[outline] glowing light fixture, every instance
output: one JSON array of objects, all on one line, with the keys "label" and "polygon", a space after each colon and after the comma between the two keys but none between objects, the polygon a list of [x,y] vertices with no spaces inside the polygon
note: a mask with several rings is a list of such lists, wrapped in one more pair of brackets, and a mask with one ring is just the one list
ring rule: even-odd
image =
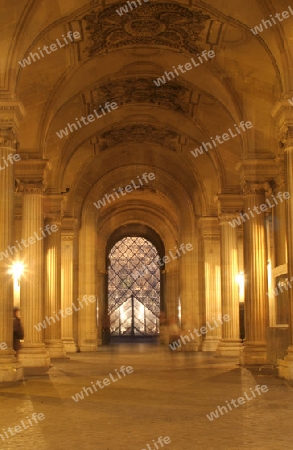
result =
[{"label": "glowing light fixture", "polygon": [[238,282],[239,288],[239,301],[242,302],[244,301],[244,272],[241,272],[237,274],[236,279],[237,284]]},{"label": "glowing light fixture", "polygon": [[179,295],[178,302],[178,316],[180,327],[181,325],[181,299]]},{"label": "glowing light fixture", "polygon": [[24,266],[23,262],[19,261],[16,261],[11,265],[9,270],[8,273],[12,274],[14,279],[14,284],[19,285],[20,277],[23,275],[24,271]]}]

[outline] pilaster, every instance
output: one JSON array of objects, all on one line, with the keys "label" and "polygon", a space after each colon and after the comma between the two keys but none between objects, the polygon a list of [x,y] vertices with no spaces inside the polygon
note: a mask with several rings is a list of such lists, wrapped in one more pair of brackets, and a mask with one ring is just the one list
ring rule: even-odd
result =
[{"label": "pilaster", "polygon": [[[73,286],[74,282],[73,269],[74,247],[74,242],[76,234],[76,230],[77,220],[72,218],[63,218],[61,230],[61,309],[66,312],[66,317],[61,320],[61,338],[65,348],[66,352],[73,353],[77,351],[77,347],[73,335],[73,320],[75,311],[71,304],[73,303],[77,304],[77,299],[73,299]],[[69,313],[71,309],[71,314],[67,315],[66,309]]]},{"label": "pilaster", "polygon": [[[287,240],[288,269],[289,279],[293,276],[293,119],[292,117],[289,123],[287,119],[283,124],[281,146],[282,144],[285,154],[285,177],[286,191],[290,193],[290,197],[286,202],[286,218]],[[287,350],[287,354],[283,360],[278,360],[278,366],[279,376],[288,380],[293,380],[293,289],[288,289],[289,311],[289,328],[290,344]]]},{"label": "pilaster", "polygon": [[269,324],[268,305],[268,284],[267,261],[268,257],[267,240],[266,213],[259,208],[265,204],[266,199],[265,195],[267,189],[270,185],[271,181],[277,174],[277,168],[274,160],[252,160],[243,161],[241,168],[241,178],[244,196],[243,226],[244,232],[244,262],[245,284],[245,329],[246,333],[243,352],[241,356],[241,363],[247,365],[262,365],[267,363],[267,357],[268,353],[267,344],[267,332]]},{"label": "pilaster", "polygon": [[20,281],[20,298],[22,317],[24,328],[25,337],[19,355],[19,359],[26,372],[30,371],[34,372],[38,367],[38,371],[46,371],[49,369],[50,361],[49,355],[45,348],[43,341],[43,329],[38,328],[38,324],[43,321],[44,317],[43,302],[43,249],[45,236],[42,235],[43,225],[43,203],[44,181],[47,163],[45,160],[21,160],[17,167],[18,191],[22,193],[22,232],[21,232],[23,247],[22,246],[21,257],[25,266],[25,272]]},{"label": "pilaster", "polygon": [[222,337],[216,352],[217,356],[222,356],[239,357],[242,346],[240,338],[239,315],[239,287],[237,283],[238,267],[238,233],[237,226],[233,225],[233,220],[238,217],[236,213],[229,213],[224,210],[220,215],[221,239],[221,285],[222,313],[223,317],[228,315],[230,320],[224,321],[222,328]]},{"label": "pilaster", "polygon": [[45,330],[45,341],[46,348],[49,352],[51,358],[66,358],[66,352],[61,337],[61,321],[66,320],[62,317],[61,306],[61,220],[62,216],[61,209],[62,196],[58,194],[45,196],[45,228],[48,234],[45,243],[45,316],[49,318],[50,325],[48,323]]},{"label": "pilaster", "polygon": [[221,315],[221,291],[220,268],[220,231],[218,221],[216,217],[205,217],[201,219],[201,232],[203,240],[204,262],[204,281],[205,303],[205,322],[201,324],[206,327],[206,323],[211,324],[212,331],[207,326],[207,333],[202,336],[203,340],[202,347],[202,352],[214,352],[217,348],[222,332],[221,327],[213,327],[212,325],[216,319]]},{"label": "pilaster", "polygon": [[[23,378],[23,372],[18,361],[16,359],[12,344],[13,336],[13,321],[12,317],[13,305],[13,279],[9,273],[9,269],[12,261],[11,253],[13,237],[14,191],[14,165],[8,159],[9,154],[13,156],[18,145],[15,130],[15,114],[18,115],[18,110],[14,114],[2,104],[0,106],[0,210],[0,252],[6,253],[7,257],[2,256],[0,262],[0,342],[4,343],[0,348],[0,383],[16,381]],[[7,160],[7,166],[3,164]]]}]

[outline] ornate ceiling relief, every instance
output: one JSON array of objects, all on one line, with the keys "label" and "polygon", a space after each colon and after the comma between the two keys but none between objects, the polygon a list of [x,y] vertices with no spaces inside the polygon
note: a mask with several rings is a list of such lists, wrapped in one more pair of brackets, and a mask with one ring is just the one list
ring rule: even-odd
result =
[{"label": "ornate ceiling relief", "polygon": [[131,124],[123,127],[116,128],[105,132],[99,136],[100,149],[104,150],[110,147],[123,143],[136,142],[134,143],[149,142],[153,142],[164,147],[167,147],[174,152],[180,148],[180,136],[176,133],[168,129],[150,124]]},{"label": "ornate ceiling relief", "polygon": [[100,105],[108,101],[116,102],[120,106],[132,103],[150,103],[154,105],[159,105],[185,114],[189,114],[191,110],[190,103],[192,92],[191,90],[177,82],[169,82],[158,89],[153,82],[153,77],[132,77],[125,79],[117,79],[104,85],[94,88],[89,94],[84,96],[84,102],[88,104],[88,113],[92,113],[93,109],[98,109]]},{"label": "ornate ceiling relief", "polygon": [[100,12],[93,11],[82,18],[86,23],[86,29],[89,33],[88,51],[90,56],[103,51],[107,51],[128,46],[139,45],[146,46],[150,45],[170,47],[183,51],[194,53],[199,52],[200,48],[199,44],[200,36],[205,29],[210,16],[199,10],[195,11],[174,3],[146,3],[142,6],[132,10],[130,14],[124,14],[120,17],[115,11],[123,6],[126,2],[120,2],[105,8]]}]

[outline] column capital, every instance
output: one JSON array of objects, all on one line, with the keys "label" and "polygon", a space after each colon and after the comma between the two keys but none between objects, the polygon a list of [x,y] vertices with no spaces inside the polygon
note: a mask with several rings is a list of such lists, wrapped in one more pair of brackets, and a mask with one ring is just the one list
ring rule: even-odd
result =
[{"label": "column capital", "polygon": [[263,182],[251,181],[245,180],[243,183],[243,192],[244,196],[253,195],[265,195],[265,194],[268,189],[270,185],[268,182]]},{"label": "column capital", "polygon": [[282,190],[286,189],[285,188],[286,172],[285,161],[285,157],[284,153],[280,154],[276,157],[276,162],[278,173],[276,179],[276,184],[275,189]]},{"label": "column capital", "polygon": [[218,202],[218,211],[219,219],[222,220],[230,220],[234,218],[239,215],[239,212],[243,210],[243,198],[242,194],[218,194],[217,198]]},{"label": "column capital", "polygon": [[259,185],[270,181],[271,179],[276,177],[278,172],[276,163],[275,159],[248,159],[241,161],[238,165],[238,170],[240,174],[241,186],[244,190],[247,183]]},{"label": "column capital", "polygon": [[[242,211],[240,210],[237,212],[232,212],[230,213],[226,212],[219,214],[219,222],[220,226],[224,225],[228,223],[234,219],[239,217],[239,213]],[[237,231],[237,227],[235,230]]]},{"label": "column capital", "polygon": [[38,159],[22,159],[15,164],[15,175],[17,188],[16,189],[17,191],[27,193],[44,193],[48,171],[49,169],[48,164],[48,160]]},{"label": "column capital", "polygon": [[292,123],[289,125],[284,125],[280,130],[280,146],[284,151],[285,152],[289,150],[289,149],[293,149],[293,120]]},{"label": "column capital", "polygon": [[65,241],[72,241],[74,238],[77,232],[79,222],[78,219],[77,219],[70,217],[63,217],[62,220],[61,228],[61,232],[62,240]]},{"label": "column capital", "polygon": [[45,189],[42,180],[17,180],[17,184],[16,191],[25,194],[38,194],[43,195],[44,189]]},{"label": "column capital", "polygon": [[52,194],[50,195],[46,195],[44,198],[44,209],[45,217],[47,221],[53,221],[54,223],[58,223],[61,227],[61,225],[63,214],[62,209],[63,195],[61,194]]},{"label": "column capital", "polygon": [[291,126],[293,125],[293,108],[290,102],[289,101],[292,97],[292,95],[288,95],[288,97],[280,100],[276,103],[272,110],[271,114],[276,124],[280,131],[284,130],[286,127]]},{"label": "column capital", "polygon": [[[21,102],[14,100],[0,100],[0,130],[4,129],[13,129],[16,134],[17,130],[18,132],[19,124],[24,115],[24,108]],[[1,130],[0,133],[1,136]]]},{"label": "column capital", "polygon": [[13,128],[12,127],[4,128],[0,126],[0,147],[3,148],[7,148],[17,150],[19,146],[19,142],[17,140],[17,136]]},{"label": "column capital", "polygon": [[210,217],[204,217],[200,218],[199,222],[203,239],[205,242],[214,241],[219,241],[220,237],[220,229],[219,224],[218,217],[214,217],[212,216]]}]

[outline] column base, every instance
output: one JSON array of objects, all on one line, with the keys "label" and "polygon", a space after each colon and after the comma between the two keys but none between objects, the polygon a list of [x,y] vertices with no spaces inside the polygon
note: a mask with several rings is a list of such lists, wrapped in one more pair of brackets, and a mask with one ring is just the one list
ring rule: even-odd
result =
[{"label": "column base", "polygon": [[244,343],[242,350],[240,354],[240,364],[245,366],[252,365],[264,365],[268,363],[268,351],[266,342],[253,342],[249,341]]},{"label": "column base", "polygon": [[28,373],[29,369],[32,369],[32,374],[34,371],[33,369],[39,369],[36,371],[48,372],[50,365],[50,355],[46,350],[44,344],[22,344],[21,350],[19,352],[18,357],[21,367],[25,368],[25,373]]},{"label": "column base", "polygon": [[62,338],[62,342],[64,346],[66,354],[67,353],[76,353],[77,351],[77,347],[73,339],[74,338]]},{"label": "column base", "polygon": [[160,327],[160,331],[159,340],[160,344],[168,344],[169,342],[169,335],[167,331],[167,329],[165,325],[163,325]]},{"label": "column base", "polygon": [[215,356],[218,357],[240,357],[240,353],[243,347],[243,345],[240,339],[221,339],[218,344],[218,349],[217,347]]},{"label": "column base", "polygon": [[220,339],[221,338],[207,336],[204,340],[202,344],[202,352],[214,352],[217,350]]},{"label": "column base", "polygon": [[199,346],[198,342],[192,342],[190,343],[186,343],[186,344],[182,346],[182,351],[185,352],[198,352]]},{"label": "column base", "polygon": [[89,339],[84,338],[80,339],[79,350],[81,352],[96,352],[97,350],[97,337],[92,337],[94,338],[87,338]]},{"label": "column base", "polygon": [[3,355],[0,356],[0,383],[13,383],[18,381],[23,380],[23,369],[20,364],[16,359],[14,355],[15,351],[9,351],[9,354]]},{"label": "column base", "polygon": [[293,380],[293,347],[289,345],[287,352],[289,353],[283,358],[285,359],[277,359],[278,376],[281,378],[288,380]]},{"label": "column base", "polygon": [[81,352],[97,352],[98,350],[97,345],[86,345],[82,344],[84,345],[80,345],[79,350]]},{"label": "column base", "polygon": [[62,339],[46,339],[48,340],[44,340],[44,343],[47,351],[49,352],[50,358],[66,358],[66,351],[62,341],[60,340]]}]

